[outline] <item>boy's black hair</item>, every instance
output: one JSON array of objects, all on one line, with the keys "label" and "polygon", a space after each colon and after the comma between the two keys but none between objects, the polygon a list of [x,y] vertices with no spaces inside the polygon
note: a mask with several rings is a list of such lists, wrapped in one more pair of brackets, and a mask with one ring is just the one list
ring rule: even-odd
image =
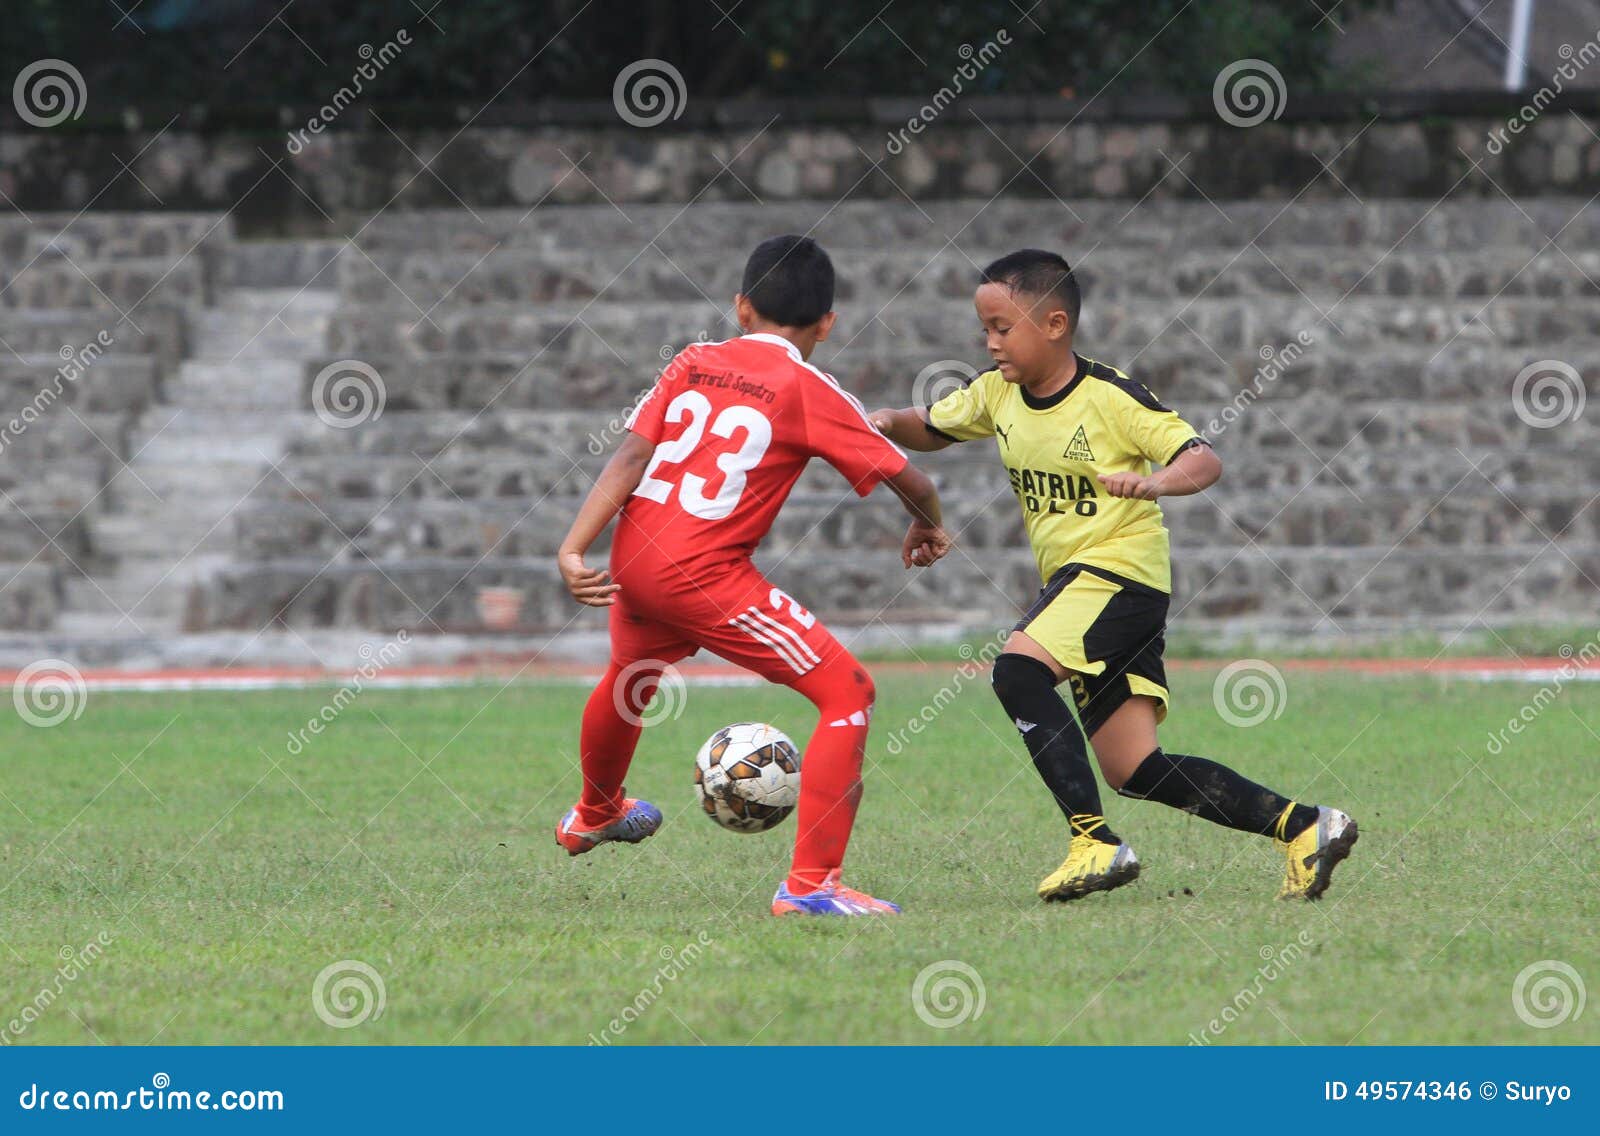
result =
[{"label": "boy's black hair", "polygon": [[760,243],[747,260],[740,290],[762,317],[784,327],[805,327],[815,323],[832,310],[835,281],[834,267],[826,252],[812,238],[790,234],[772,237]]},{"label": "boy's black hair", "polygon": [[1036,249],[1022,249],[1000,257],[982,270],[979,282],[999,284],[1014,292],[1034,297],[1055,297],[1067,313],[1073,330],[1077,329],[1081,304],[1080,288],[1068,262],[1058,254]]}]

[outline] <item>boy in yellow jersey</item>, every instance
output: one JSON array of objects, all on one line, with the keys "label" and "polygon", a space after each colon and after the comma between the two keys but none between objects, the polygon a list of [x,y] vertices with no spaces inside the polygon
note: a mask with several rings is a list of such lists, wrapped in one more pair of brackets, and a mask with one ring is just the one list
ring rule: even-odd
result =
[{"label": "boy in yellow jersey", "polygon": [[[1162,656],[1171,585],[1169,542],[1157,498],[1198,493],[1218,481],[1222,464],[1205,440],[1138,381],[1073,351],[1081,298],[1068,262],[1054,253],[1022,249],[984,268],[974,300],[995,368],[927,407],[876,411],[869,417],[882,433],[907,450],[929,451],[992,435],[1020,505],[1044,586],[994,664],[992,685],[1071,827],[1069,855],[1037,888],[1045,900],[1069,900],[1131,882],[1140,872],[1135,853],[1106,826],[1084,739],[1085,732],[1108,783],[1123,796],[1158,801],[1228,827],[1273,837],[1288,860],[1281,898],[1318,899],[1357,838],[1357,825],[1340,810],[1296,803],[1207,758],[1163,752],[1156,737],[1169,703]],[[1081,732],[1056,687],[1068,681],[1082,726]]]}]

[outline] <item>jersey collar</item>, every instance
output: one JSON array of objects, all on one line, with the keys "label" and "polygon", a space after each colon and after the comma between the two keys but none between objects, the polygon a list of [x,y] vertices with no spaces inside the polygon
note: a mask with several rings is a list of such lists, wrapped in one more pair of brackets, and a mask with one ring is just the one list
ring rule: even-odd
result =
[{"label": "jersey collar", "polygon": [[1052,395],[1041,398],[1033,396],[1025,389],[1019,387],[1018,391],[1027,407],[1034,410],[1048,410],[1060,404],[1082,383],[1088,371],[1089,363],[1082,356],[1074,353],[1077,369],[1076,374],[1066,385]]},{"label": "jersey collar", "polygon": [[740,337],[745,340],[752,340],[769,343],[783,347],[796,362],[803,361],[798,348],[790,341],[776,334],[759,332],[746,334]]}]

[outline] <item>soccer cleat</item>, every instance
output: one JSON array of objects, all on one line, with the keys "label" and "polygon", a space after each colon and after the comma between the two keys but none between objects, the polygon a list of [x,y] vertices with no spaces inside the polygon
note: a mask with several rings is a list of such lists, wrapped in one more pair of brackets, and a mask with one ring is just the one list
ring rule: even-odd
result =
[{"label": "soccer cleat", "polygon": [[822,886],[814,892],[798,895],[789,892],[786,881],[778,887],[770,909],[775,916],[795,915],[836,916],[897,915],[902,911],[899,906],[844,886],[840,881],[840,870],[836,869],[827,875]]},{"label": "soccer cleat", "polygon": [[[1275,844],[1286,854],[1287,870],[1278,898],[1316,900],[1328,889],[1333,870],[1350,852],[1358,837],[1357,824],[1342,811],[1319,805],[1317,820],[1291,841],[1275,838]],[[1289,815],[1289,808],[1280,819],[1280,828]]]},{"label": "soccer cleat", "polygon": [[1038,886],[1038,896],[1047,901],[1069,901],[1100,891],[1107,891],[1134,881],[1140,873],[1140,865],[1132,849],[1125,843],[1109,844],[1079,832],[1072,838],[1068,856],[1057,870],[1045,878]]},{"label": "soccer cleat", "polygon": [[602,843],[618,841],[636,844],[655,834],[664,820],[659,809],[649,802],[636,799],[624,799],[624,814],[614,822],[594,831],[580,831],[573,828],[577,821],[577,807],[570,810],[556,826],[556,840],[572,857],[585,853]]}]

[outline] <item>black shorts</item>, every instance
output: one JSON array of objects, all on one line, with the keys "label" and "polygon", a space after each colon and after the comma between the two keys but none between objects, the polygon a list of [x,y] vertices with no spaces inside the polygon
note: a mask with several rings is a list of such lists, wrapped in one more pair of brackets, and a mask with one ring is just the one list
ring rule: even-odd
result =
[{"label": "black shorts", "polygon": [[1068,681],[1083,728],[1091,737],[1130,696],[1145,695],[1156,699],[1157,723],[1165,719],[1170,700],[1163,662],[1164,634],[1171,596],[1160,590],[1098,567],[1072,563],[1055,572],[1033,605],[1013,629],[1033,638],[1069,672]]}]

